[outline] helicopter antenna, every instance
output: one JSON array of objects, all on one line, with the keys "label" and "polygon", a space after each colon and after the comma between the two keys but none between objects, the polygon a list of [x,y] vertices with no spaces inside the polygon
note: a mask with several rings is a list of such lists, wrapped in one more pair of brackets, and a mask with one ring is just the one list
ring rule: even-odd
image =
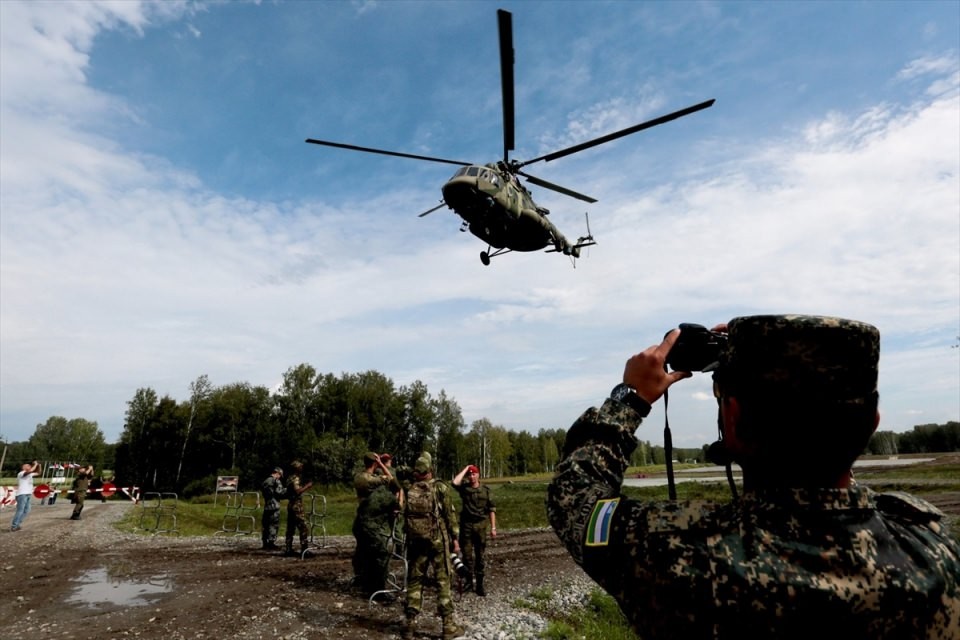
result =
[{"label": "helicopter antenna", "polygon": [[422,213],[418,214],[418,217],[423,217],[441,208],[447,204],[443,201],[442,199],[438,205]]},{"label": "helicopter antenna", "polygon": [[512,13],[498,8],[497,14],[498,20],[503,112],[503,125],[504,147],[503,155],[504,163],[508,162],[509,151],[514,149],[514,64],[515,60],[512,35]]}]

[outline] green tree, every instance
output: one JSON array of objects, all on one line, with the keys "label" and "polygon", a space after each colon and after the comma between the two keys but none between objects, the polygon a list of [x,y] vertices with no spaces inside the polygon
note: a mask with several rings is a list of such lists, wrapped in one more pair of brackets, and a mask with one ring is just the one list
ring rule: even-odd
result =
[{"label": "green tree", "polygon": [[199,410],[201,405],[209,396],[212,390],[212,386],[207,375],[202,375],[190,384],[189,416],[186,425],[185,433],[176,474],[175,484],[179,487],[184,458],[192,430]]},{"label": "green tree", "polygon": [[237,383],[214,389],[208,400],[207,418],[203,438],[209,448],[207,474],[223,469],[239,475],[241,486],[257,486],[268,471],[282,462],[277,457],[279,434],[275,426],[271,413],[273,402],[268,389],[262,386],[255,387],[245,383]]},{"label": "green tree", "polygon": [[553,471],[560,458],[566,436],[566,430],[562,429],[541,429],[538,433],[538,439],[542,453],[542,461],[543,469],[547,471]]},{"label": "green tree", "polygon": [[465,449],[464,435],[465,425],[460,407],[454,400],[446,395],[445,391],[441,390],[439,395],[433,402],[433,411],[436,427],[436,454],[438,467],[442,470],[447,470],[450,476],[454,475],[469,462]]},{"label": "green tree", "polygon": [[37,425],[35,432],[28,441],[29,446],[38,460],[45,460],[86,464],[91,463],[100,468],[106,457],[107,446],[102,432],[96,423],[82,418],[68,419],[59,416],[49,417],[45,424]]},{"label": "green tree", "polygon": [[[301,364],[284,372],[282,383],[275,397],[276,417],[278,424],[284,435],[282,456],[284,460],[291,461],[296,458],[307,458],[313,455],[316,440],[315,425],[324,433],[327,424],[332,424],[336,416],[326,414],[319,390],[321,382],[313,366]],[[330,398],[325,395],[323,399],[336,401],[340,398]],[[347,413],[345,405],[343,413]]]},{"label": "green tree", "polygon": [[515,432],[511,431],[507,433],[511,446],[510,464],[508,473],[512,475],[522,475],[530,473],[539,473],[544,469],[541,460],[541,448],[537,438],[526,431]]}]

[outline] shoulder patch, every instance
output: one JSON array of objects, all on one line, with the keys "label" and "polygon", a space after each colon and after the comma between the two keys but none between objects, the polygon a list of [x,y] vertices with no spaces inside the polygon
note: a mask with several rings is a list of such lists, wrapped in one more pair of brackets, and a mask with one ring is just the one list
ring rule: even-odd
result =
[{"label": "shoulder patch", "polygon": [[598,500],[591,514],[587,530],[585,546],[605,546],[609,544],[611,525],[613,514],[619,503],[620,498]]}]

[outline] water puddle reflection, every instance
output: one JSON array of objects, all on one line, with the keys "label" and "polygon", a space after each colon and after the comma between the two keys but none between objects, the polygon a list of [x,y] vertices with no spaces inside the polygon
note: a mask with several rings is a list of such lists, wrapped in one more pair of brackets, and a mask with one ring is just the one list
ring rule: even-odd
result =
[{"label": "water puddle reflection", "polygon": [[173,578],[165,574],[155,575],[145,581],[125,580],[110,577],[106,568],[100,568],[87,571],[71,580],[79,584],[65,601],[69,604],[93,607],[115,607],[147,605],[163,594],[173,590]]}]

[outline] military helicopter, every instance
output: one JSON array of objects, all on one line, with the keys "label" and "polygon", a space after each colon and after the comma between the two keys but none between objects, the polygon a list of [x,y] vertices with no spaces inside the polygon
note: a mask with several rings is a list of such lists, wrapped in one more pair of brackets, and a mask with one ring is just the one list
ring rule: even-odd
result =
[{"label": "military helicopter", "polygon": [[522,176],[530,183],[593,204],[596,199],[534,176],[522,170],[525,166],[541,161],[548,162],[670,121],[710,107],[716,101],[712,99],[576,145],[522,162],[508,158],[514,147],[514,56],[511,13],[502,9],[497,11],[503,112],[503,159],[483,165],[468,162],[360,146],[311,138],[306,139],[307,143],[350,150],[461,166],[443,186],[441,204],[419,214],[419,218],[446,206],[462,218],[461,231],[467,231],[488,244],[488,249],[480,254],[481,263],[489,266],[491,258],[511,251],[530,252],[547,248],[547,252],[558,252],[576,259],[583,248],[597,244],[590,232],[588,216],[586,234],[573,242],[569,241],[548,218],[549,210],[535,203],[531,194],[520,182],[518,176]]}]

